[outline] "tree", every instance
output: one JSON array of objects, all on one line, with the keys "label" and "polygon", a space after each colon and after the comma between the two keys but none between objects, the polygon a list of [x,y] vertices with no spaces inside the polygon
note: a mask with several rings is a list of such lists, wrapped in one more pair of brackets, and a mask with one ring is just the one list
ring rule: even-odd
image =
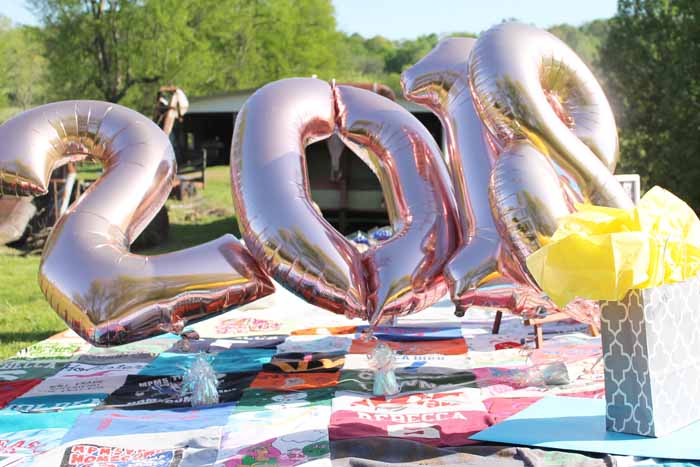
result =
[{"label": "tree", "polygon": [[54,98],[94,98],[131,105],[141,109],[150,105],[155,88],[160,84],[178,84],[191,94],[206,94],[258,86],[272,80],[293,76],[317,75],[330,78],[338,71],[338,49],[341,36],[336,30],[333,6],[328,0],[31,0],[36,12],[42,16],[44,41],[51,51],[49,55],[50,83]]},{"label": "tree", "polygon": [[203,10],[208,3],[191,0],[31,0],[34,10],[41,15],[44,28],[42,34],[46,46],[51,52],[48,56],[50,90],[53,98],[94,98],[120,103],[133,91],[143,85],[154,86],[187,76],[189,80],[207,71],[196,66],[196,57],[205,47],[195,32]]},{"label": "tree", "polygon": [[293,76],[310,76],[314,74],[322,78],[332,79],[339,70],[338,51],[342,37],[337,31],[333,7],[329,0],[277,0],[273,1],[251,0],[238,2],[238,14],[228,23],[238,23],[237,27],[224,26],[217,29],[220,39],[219,49],[223,54],[228,48],[228,44],[236,44],[242,53],[230,61],[222,62],[227,87],[239,88],[259,86],[270,81]]},{"label": "tree", "polygon": [[700,2],[692,0],[619,0],[617,14],[610,22],[609,33],[601,51],[601,64],[604,70],[621,131],[622,169],[639,172],[647,187],[658,184],[676,193],[696,209],[700,206],[700,164],[696,159],[700,153],[700,55]]},{"label": "tree", "polygon": [[0,122],[20,111],[28,108],[44,100],[46,60],[43,56],[45,52],[41,42],[38,37],[36,28],[23,26],[15,27],[8,18],[0,15]]},{"label": "tree", "polygon": [[599,67],[599,54],[602,43],[606,40],[608,25],[608,20],[594,20],[579,27],[575,27],[567,24],[562,24],[550,27],[548,31],[555,35],[573,49],[577,54],[591,69],[598,78],[602,77],[602,72]]},{"label": "tree", "polygon": [[385,71],[389,73],[400,73],[405,69],[418,61],[435,47],[439,40],[437,34],[424,35],[412,40],[408,40],[400,41],[396,44],[396,48],[386,56],[385,67]]}]

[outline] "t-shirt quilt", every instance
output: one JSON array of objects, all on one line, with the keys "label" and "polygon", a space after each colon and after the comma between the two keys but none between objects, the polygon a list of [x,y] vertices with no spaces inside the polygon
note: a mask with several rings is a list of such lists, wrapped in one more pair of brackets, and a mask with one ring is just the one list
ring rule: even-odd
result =
[{"label": "t-shirt quilt", "polygon": [[[374,437],[404,440],[439,448],[468,445],[470,436],[515,414],[547,395],[604,396],[600,340],[579,332],[545,334],[545,348],[533,351],[529,329],[504,315],[502,335],[491,335],[492,314],[481,312],[451,324],[428,325],[417,319],[417,325],[379,326],[368,339],[365,326],[328,313],[287,320],[265,309],[251,309],[239,314],[235,310],[193,326],[202,338],[186,343],[172,333],[117,347],[95,349],[69,330],[0,363],[0,466],[50,465],[92,467],[285,466],[330,466],[332,443]],[[208,354],[218,379],[219,404],[193,408],[190,395],[183,392],[183,374],[199,352]],[[401,392],[391,397],[373,396],[374,372],[371,352],[379,341],[395,350],[395,373]],[[552,385],[537,380],[540,371],[552,365],[564,365],[566,378]]]}]

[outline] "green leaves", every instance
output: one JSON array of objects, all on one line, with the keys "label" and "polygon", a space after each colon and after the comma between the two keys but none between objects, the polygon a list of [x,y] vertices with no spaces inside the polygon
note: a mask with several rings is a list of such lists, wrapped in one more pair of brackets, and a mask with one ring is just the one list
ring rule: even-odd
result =
[{"label": "green leaves", "polygon": [[601,64],[606,73],[607,83],[615,109],[621,134],[622,170],[639,172],[646,186],[661,185],[685,200],[696,209],[700,206],[700,166],[696,158],[700,150],[700,53],[700,3],[692,0],[619,0],[617,17],[611,19],[609,34],[601,51]]},{"label": "green leaves", "polygon": [[[30,107],[33,103],[42,101],[45,95],[45,74],[46,66],[45,51],[42,44],[38,38],[36,29],[29,27],[13,27],[7,18],[0,17],[0,106],[8,106],[19,111]],[[3,112],[3,117],[8,117],[11,112]]]}]

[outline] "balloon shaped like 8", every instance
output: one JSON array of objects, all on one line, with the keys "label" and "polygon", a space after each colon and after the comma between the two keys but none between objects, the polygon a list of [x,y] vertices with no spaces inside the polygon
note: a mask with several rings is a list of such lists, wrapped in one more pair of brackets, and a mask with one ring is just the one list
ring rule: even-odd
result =
[{"label": "balloon shaped like 8", "polygon": [[180,332],[187,323],[215,315],[235,305],[241,305],[274,292],[274,286],[242,245],[231,234],[192,248],[157,256],[143,256],[130,253],[128,247],[150,222],[167,198],[175,172],[175,157],[167,137],[155,124],[139,113],[118,105],[94,101],[67,101],[45,105],[20,114],[0,127],[0,192],[13,195],[37,195],[47,192],[51,172],[63,164],[88,157],[103,163],[104,173],[57,222],[47,242],[41,261],[39,277],[40,286],[50,305],[74,331],[94,345],[101,346],[124,344],[165,332]]},{"label": "balloon shaped like 8", "polygon": [[534,27],[518,23],[504,23],[490,29],[479,38],[470,56],[469,68],[470,82],[477,109],[488,129],[503,146],[515,140],[526,139],[546,156],[556,162],[566,180],[572,184],[580,199],[589,200],[596,204],[631,209],[632,201],[612,174],[619,156],[617,132],[612,111],[601,87],[585,64],[570,48],[552,34]]},{"label": "balloon shaped like 8", "polygon": [[[610,108],[598,84],[579,59],[554,36],[527,26],[511,23],[492,28],[479,39],[449,38],[442,41],[425,57],[402,74],[402,86],[407,99],[428,107],[440,118],[445,129],[447,156],[459,206],[463,243],[445,269],[452,299],[461,315],[470,305],[506,307],[518,312],[528,312],[542,306],[552,308],[553,304],[543,296],[527,270],[525,260],[528,255],[543,245],[556,230],[558,219],[574,210],[574,202],[587,199],[580,187],[598,201],[623,204],[629,202],[611,173],[617,158],[617,138]],[[580,302],[568,311],[580,318],[594,309],[586,303]],[[522,103],[530,99],[539,105],[530,114]],[[527,126],[541,119],[539,133]],[[577,163],[585,169],[568,173]],[[598,182],[584,184],[593,174]],[[566,166],[556,163],[571,160]]]}]

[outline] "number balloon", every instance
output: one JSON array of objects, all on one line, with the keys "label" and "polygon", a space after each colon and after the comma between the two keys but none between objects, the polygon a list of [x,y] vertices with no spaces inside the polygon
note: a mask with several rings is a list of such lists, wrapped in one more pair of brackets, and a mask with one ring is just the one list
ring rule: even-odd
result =
[{"label": "number balloon", "polygon": [[[541,306],[553,308],[553,304],[543,297],[526,269],[525,258],[544,244],[557,228],[558,220],[573,210],[574,202],[589,198],[615,206],[631,202],[611,173],[617,157],[617,139],[611,111],[600,88],[583,64],[565,45],[549,34],[526,26],[510,23],[491,29],[479,39],[451,38],[444,40],[430,53],[402,75],[402,85],[407,99],[427,106],[440,118],[445,129],[452,180],[456,188],[464,244],[446,266],[445,273],[458,313],[462,313],[471,305],[504,306],[522,313]],[[590,323],[595,308],[579,300],[565,311]],[[532,41],[547,42],[549,49],[539,55],[512,52],[536,48]],[[538,118],[550,126],[538,133],[527,126]],[[526,113],[528,98],[541,106],[533,115]],[[553,79],[554,70],[560,70],[562,82]],[[492,132],[484,132],[484,121]],[[530,84],[529,88],[513,76]],[[542,123],[534,128],[546,128]]]},{"label": "number balloon", "polygon": [[618,141],[613,114],[602,90],[590,71],[575,53],[552,34],[524,24],[506,23],[490,29],[479,38],[469,58],[469,79],[476,106],[486,126],[504,148],[494,169],[491,199],[500,227],[519,262],[524,265],[527,257],[546,243],[557,228],[557,220],[572,211],[575,201],[589,201],[599,205],[630,209],[634,204],[612,173],[618,157]]},{"label": "number balloon", "polygon": [[439,117],[445,130],[446,146],[451,178],[456,193],[463,244],[448,263],[444,272],[450,287],[451,297],[460,315],[471,305],[500,307],[520,311],[550,304],[528,284],[528,276],[501,237],[489,197],[493,170],[499,148],[488,136],[474,106],[468,84],[468,58],[476,40],[469,38],[449,38],[442,41],[426,56],[403,73],[401,83],[406,98],[429,108]]},{"label": "number balloon", "polygon": [[[401,106],[371,92],[346,86],[333,86],[317,79],[288,79],[269,84],[252,95],[237,117],[232,147],[231,166],[235,202],[242,234],[252,253],[267,272],[288,289],[310,302],[337,313],[366,318],[375,324],[393,316],[415,312],[437,301],[446,290],[441,270],[458,242],[455,202],[437,145],[425,128]],[[380,180],[392,224],[397,234],[391,239],[363,253],[358,251],[313,209],[305,166],[304,147],[311,142],[327,138],[335,132],[370,166]]]},{"label": "number balloon", "polygon": [[14,195],[38,195],[46,192],[52,170],[67,162],[87,158],[98,160],[103,164],[104,173],[58,221],[47,242],[41,261],[39,284],[49,303],[71,328],[94,345],[104,346],[128,343],[168,331],[179,332],[187,322],[205,318],[272,293],[273,285],[241,244],[231,234],[192,248],[158,256],[143,256],[130,253],[129,246],[148,224],[166,200],[175,174],[175,158],[167,136],[153,123],[141,114],[118,105],[92,101],[69,101],[45,105],[20,114],[0,127],[0,191]]},{"label": "number balloon", "polygon": [[525,139],[559,165],[566,176],[576,184],[584,198],[600,205],[625,208],[632,208],[632,201],[612,174],[618,158],[618,139],[612,111],[602,89],[590,71],[578,56],[560,40],[548,32],[520,23],[504,23],[490,29],[479,38],[470,56],[469,74],[472,91],[479,112],[489,130],[504,146],[515,140]]}]

